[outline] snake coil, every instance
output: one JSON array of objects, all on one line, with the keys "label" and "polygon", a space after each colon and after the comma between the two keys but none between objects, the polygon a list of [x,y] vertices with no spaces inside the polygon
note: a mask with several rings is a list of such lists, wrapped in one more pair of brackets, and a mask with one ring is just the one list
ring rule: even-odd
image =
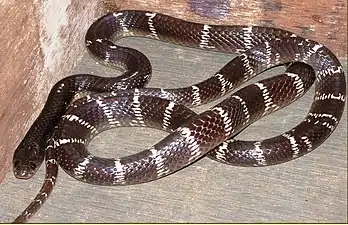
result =
[{"label": "snake coil", "polygon": [[[152,12],[138,11],[121,11],[104,15],[93,23],[86,34],[86,47],[94,58],[105,65],[124,70],[123,76],[106,78],[85,74],[80,74],[67,77],[55,84],[41,113],[15,151],[13,160],[15,177],[26,179],[32,177],[45,159],[46,165],[46,177],[41,190],[34,200],[14,222],[25,222],[39,209],[49,196],[56,181],[59,164],[70,176],[85,182],[102,185],[126,185],[147,182],[163,177],[193,163],[205,155],[222,163],[243,166],[263,166],[277,164],[297,158],[315,149],[332,133],[338,124],[344,109],[346,92],[345,76],[341,64],[332,52],[317,42],[299,37],[288,31],[269,27],[247,26],[222,26],[194,23]],[[240,54],[210,78],[194,85],[176,89],[144,88],[151,76],[151,65],[148,59],[139,51],[114,44],[115,40],[128,36],[141,36],[186,46],[215,51]],[[87,145],[94,136],[107,129],[121,126],[147,126],[167,131],[171,133],[152,147],[137,154],[117,159],[95,157],[87,151]],[[307,116],[299,125],[279,136],[262,141],[248,142],[230,139],[237,133],[256,120],[290,103],[304,94],[315,81],[315,93],[314,100]],[[280,65],[288,65],[285,73],[276,77],[263,80],[242,89],[210,109],[198,115],[186,107],[207,103],[228,93],[239,85],[267,69]],[[71,103],[75,94],[84,90],[91,94]]]}]

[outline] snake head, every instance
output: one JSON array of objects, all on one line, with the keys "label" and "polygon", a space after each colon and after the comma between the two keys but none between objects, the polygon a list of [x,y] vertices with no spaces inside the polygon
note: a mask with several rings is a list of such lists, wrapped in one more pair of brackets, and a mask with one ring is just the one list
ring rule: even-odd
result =
[{"label": "snake head", "polygon": [[35,153],[39,152],[38,148],[40,147],[36,144],[26,145],[22,143],[21,143],[16,150],[14,154],[13,161],[13,169],[15,177],[19,179],[29,179],[35,174],[42,163],[43,162],[44,156],[39,156],[41,155]]}]

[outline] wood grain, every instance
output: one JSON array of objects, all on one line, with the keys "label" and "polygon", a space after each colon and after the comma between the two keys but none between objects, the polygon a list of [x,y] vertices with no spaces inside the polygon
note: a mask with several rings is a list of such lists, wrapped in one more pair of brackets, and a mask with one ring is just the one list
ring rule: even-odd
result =
[{"label": "wood grain", "polygon": [[0,184],[11,165],[13,152],[40,111],[53,84],[70,73],[84,52],[84,33],[98,11],[97,2],[92,2],[88,5],[77,0],[56,2],[52,0],[46,1],[35,1],[31,0],[15,1],[0,0],[0,41],[1,45],[0,52],[0,126]]}]

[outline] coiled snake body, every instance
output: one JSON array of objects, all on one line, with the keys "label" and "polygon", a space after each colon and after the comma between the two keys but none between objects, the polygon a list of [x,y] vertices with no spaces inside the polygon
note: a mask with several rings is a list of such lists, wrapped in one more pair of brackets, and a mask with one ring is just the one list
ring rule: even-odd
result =
[{"label": "coiled snake body", "polygon": [[[264,166],[285,162],[310,152],[323,142],[333,131],[339,122],[344,108],[346,91],[345,77],[340,63],[330,50],[317,42],[299,37],[292,33],[281,29],[263,27],[235,26],[220,26],[194,23],[151,12],[139,11],[122,11],[105,15],[92,24],[86,35],[86,45],[92,56],[104,64],[123,69],[124,73],[121,77],[105,78],[84,74],[70,76],[58,82],[52,89],[43,110],[15,151],[13,163],[16,177],[27,179],[34,175],[46,156],[46,178],[42,188],[34,200],[14,222],[25,222],[39,209],[53,189],[57,176],[58,164],[72,177],[85,182],[103,185],[125,185],[146,182],[168,175],[194,162],[205,155],[223,163],[245,166]],[[151,76],[151,66],[147,58],[136,50],[115,45],[112,41],[125,36],[143,36],[186,46],[216,51],[236,53],[241,53],[209,79],[189,87],[176,89],[144,88]],[[94,156],[88,152],[86,146],[93,137],[104,130],[122,126],[149,126],[171,132],[168,136],[149,149],[134,155],[116,159],[107,159]],[[286,133],[270,139],[254,142],[234,141],[230,138],[256,120],[288,104],[302,95],[315,82],[315,94],[313,103],[307,116],[301,123]],[[211,101],[227,93],[248,79],[269,68],[287,64],[287,70],[284,74],[258,82],[242,89],[212,108],[198,115],[186,107],[198,105]],[[73,96],[79,91],[87,91],[92,93],[72,103]]]}]

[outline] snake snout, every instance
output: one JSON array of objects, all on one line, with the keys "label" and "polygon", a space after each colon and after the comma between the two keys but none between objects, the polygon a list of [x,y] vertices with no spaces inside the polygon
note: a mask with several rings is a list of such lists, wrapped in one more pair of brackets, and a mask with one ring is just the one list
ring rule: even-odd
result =
[{"label": "snake snout", "polygon": [[15,177],[19,179],[28,179],[32,177],[36,172],[38,167],[34,162],[19,160],[15,160],[13,166],[14,164],[13,169]]}]

